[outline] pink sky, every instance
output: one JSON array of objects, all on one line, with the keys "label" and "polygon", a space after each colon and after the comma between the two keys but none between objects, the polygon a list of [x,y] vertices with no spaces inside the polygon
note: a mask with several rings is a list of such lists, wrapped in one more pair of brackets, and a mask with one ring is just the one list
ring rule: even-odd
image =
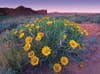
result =
[{"label": "pink sky", "polygon": [[91,13],[100,13],[100,0],[0,0],[0,7],[7,7],[14,8],[18,6],[23,5],[23,6],[31,8],[36,10],[41,9],[47,9],[49,13],[50,12],[80,12],[84,13],[82,12]]}]

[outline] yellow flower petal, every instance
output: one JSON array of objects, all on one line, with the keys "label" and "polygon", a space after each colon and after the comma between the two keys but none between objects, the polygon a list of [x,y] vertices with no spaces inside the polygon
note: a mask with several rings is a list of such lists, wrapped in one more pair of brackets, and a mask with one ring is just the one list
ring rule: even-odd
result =
[{"label": "yellow flower petal", "polygon": [[47,24],[47,25],[51,25],[53,22],[52,21],[48,21]]},{"label": "yellow flower petal", "polygon": [[31,49],[31,44],[27,43],[26,45],[25,43],[24,49],[25,51],[29,51],[30,47]]},{"label": "yellow flower petal", "polygon": [[27,36],[25,40],[26,43],[31,43],[33,39],[31,36]]},{"label": "yellow flower petal", "polygon": [[45,45],[42,49],[42,54],[45,56],[49,56],[51,54],[51,50],[50,47],[46,46]]},{"label": "yellow flower petal", "polygon": [[21,34],[20,32],[19,38],[23,38],[24,36],[24,32],[22,32]]},{"label": "yellow flower petal", "polygon": [[64,64],[64,66],[68,64],[69,63],[69,59],[67,57],[63,56],[64,57],[61,57],[60,61],[63,66]]},{"label": "yellow flower petal", "polygon": [[55,63],[57,64],[54,64],[53,68],[54,72],[58,72],[57,73],[61,71],[62,68],[60,64],[59,63]]},{"label": "yellow flower petal", "polygon": [[36,56],[35,56],[32,58],[31,59],[30,63],[34,66],[38,65],[39,61],[39,58]]},{"label": "yellow flower petal", "polygon": [[79,44],[75,41],[74,40],[70,40],[69,45],[70,43],[70,45],[73,49],[77,47],[78,45]]},{"label": "yellow flower petal", "polygon": [[29,53],[28,51],[28,57],[30,58],[34,57],[35,53],[34,51],[30,51]]},{"label": "yellow flower petal", "polygon": [[44,36],[44,33],[42,32],[40,32],[36,35],[42,37]]},{"label": "yellow flower petal", "polygon": [[41,41],[42,37],[40,36],[36,36],[35,39],[37,41]]}]

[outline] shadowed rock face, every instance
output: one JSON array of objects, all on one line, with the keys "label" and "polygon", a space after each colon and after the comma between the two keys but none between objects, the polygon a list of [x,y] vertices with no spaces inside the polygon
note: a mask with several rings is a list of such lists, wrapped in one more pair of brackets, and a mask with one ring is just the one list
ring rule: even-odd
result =
[{"label": "shadowed rock face", "polygon": [[47,14],[47,10],[37,10],[37,11],[30,9],[32,8],[27,8],[23,6],[20,6],[14,9],[12,8],[0,8],[0,16],[15,16],[22,15],[26,15],[39,14]]}]

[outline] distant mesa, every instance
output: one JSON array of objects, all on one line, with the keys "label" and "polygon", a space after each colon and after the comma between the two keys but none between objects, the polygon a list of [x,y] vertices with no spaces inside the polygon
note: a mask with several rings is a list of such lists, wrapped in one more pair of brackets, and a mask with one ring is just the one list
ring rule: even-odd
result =
[{"label": "distant mesa", "polygon": [[40,14],[47,14],[47,10],[39,10],[35,11],[37,10],[32,10],[31,8],[27,8],[23,6],[20,6],[14,9],[15,8],[0,8],[0,16],[14,16],[27,15]]}]

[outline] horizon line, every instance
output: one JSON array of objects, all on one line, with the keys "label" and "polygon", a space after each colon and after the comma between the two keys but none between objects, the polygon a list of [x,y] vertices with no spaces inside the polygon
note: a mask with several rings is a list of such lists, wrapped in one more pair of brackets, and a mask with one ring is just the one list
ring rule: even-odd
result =
[{"label": "horizon line", "polygon": [[14,8],[14,9],[18,7],[22,6],[26,8],[31,8],[31,9],[36,11],[39,10],[47,10],[47,13],[60,13],[64,14],[69,13],[83,13],[90,14],[88,13],[93,14],[100,14],[100,12],[94,11],[89,11],[91,12],[87,11],[69,11],[71,10],[67,11],[61,11],[63,12],[59,11],[50,11],[47,9],[41,8],[37,9],[29,7],[24,6],[22,5],[18,5],[20,6],[12,7],[5,7],[7,6],[0,7],[1,8]]}]

